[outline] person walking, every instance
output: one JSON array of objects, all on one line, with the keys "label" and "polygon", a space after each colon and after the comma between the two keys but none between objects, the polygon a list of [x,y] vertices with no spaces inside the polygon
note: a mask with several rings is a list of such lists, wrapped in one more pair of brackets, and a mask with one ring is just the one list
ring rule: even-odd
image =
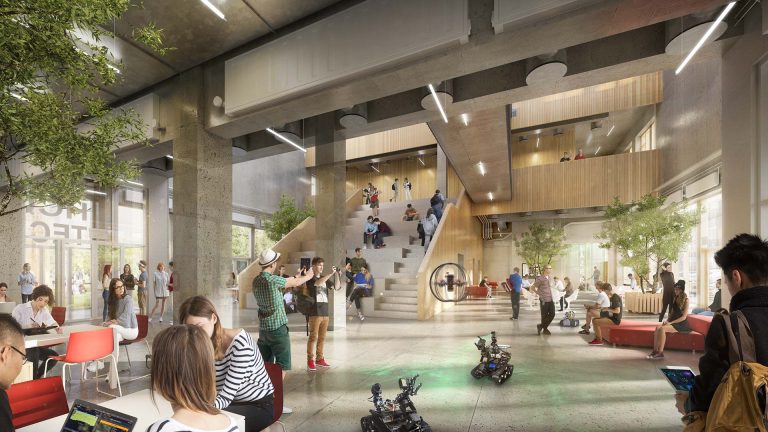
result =
[{"label": "person walking", "polygon": [[109,286],[112,279],[112,264],[106,264],[103,268],[101,279],[102,292],[103,306],[103,317],[102,321],[107,321],[108,306]]},{"label": "person walking", "polygon": [[18,285],[21,290],[22,303],[25,303],[31,300],[32,290],[39,285],[35,275],[31,271],[31,265],[28,263],[24,263],[22,271],[18,276]]},{"label": "person walking", "polygon": [[564,310],[569,308],[568,298],[574,293],[575,289],[569,277],[563,277],[564,287],[564,292],[560,299],[560,311]]},{"label": "person walking", "polygon": [[597,266],[594,266],[593,274],[592,275],[593,284],[596,288],[600,279],[601,273],[598,269]]},{"label": "person walking", "polygon": [[436,231],[438,224],[438,220],[435,215],[433,208],[429,208],[427,212],[426,216],[421,222],[425,235],[425,245],[424,243],[425,254],[428,249],[432,239]]},{"label": "person walking", "polygon": [[159,322],[162,323],[166,302],[169,296],[168,286],[170,277],[168,273],[165,270],[165,265],[163,262],[159,262],[153,276],[153,289],[155,300],[153,308],[149,315],[149,322],[151,322],[156,310],[160,305],[160,317]]},{"label": "person walking", "polygon": [[520,299],[522,288],[523,281],[522,277],[519,273],[519,268],[514,266],[513,273],[509,278],[511,289],[511,294],[512,310],[513,314],[510,320],[518,320],[519,316],[520,304]]},{"label": "person walking", "polygon": [[662,301],[663,303],[661,312],[658,321],[662,322],[667,309],[675,298],[675,293],[674,289],[675,285],[674,274],[671,270],[671,265],[668,261],[662,264],[662,271],[660,274],[660,278],[663,288]]},{"label": "person walking", "polygon": [[407,201],[413,200],[412,199],[412,184],[408,179],[406,176],[403,183],[403,188],[405,192],[405,196]]},{"label": "person walking", "polygon": [[370,206],[372,213],[373,218],[379,215],[380,198],[380,194],[378,190],[375,186],[371,186],[370,192],[369,194]]},{"label": "person walking", "polygon": [[430,200],[430,205],[433,212],[438,222],[442,217],[444,206],[445,204],[443,196],[438,189]]},{"label": "person walking", "polygon": [[552,333],[547,329],[555,316],[555,306],[552,293],[552,287],[553,282],[551,277],[552,269],[551,265],[546,265],[544,268],[543,274],[537,277],[531,288],[539,297],[541,320],[540,324],[537,324],[537,332],[539,335],[543,332],[546,336]]},{"label": "person walking", "polygon": [[149,284],[148,279],[148,273],[146,270],[146,262],[141,259],[138,266],[140,274],[138,279],[137,288],[138,302],[139,306],[140,314],[145,315],[147,312],[147,289]]},{"label": "person walking", "polygon": [[338,290],[342,287],[339,275],[335,266],[329,274],[323,276],[324,260],[320,257],[313,257],[311,269],[313,276],[305,285],[304,294],[313,301],[308,317],[309,335],[307,343],[307,369],[315,372],[316,366],[325,367],[330,367],[324,356],[324,347],[329,321],[329,289]]},{"label": "person walking", "polygon": [[389,202],[396,202],[398,198],[399,186],[398,182],[398,178],[395,178],[394,181],[391,186],[392,192],[392,197]]}]

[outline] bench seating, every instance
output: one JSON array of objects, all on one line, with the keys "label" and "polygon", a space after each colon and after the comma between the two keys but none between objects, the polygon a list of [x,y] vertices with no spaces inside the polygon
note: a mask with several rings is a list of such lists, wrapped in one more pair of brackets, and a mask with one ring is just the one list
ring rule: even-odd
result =
[{"label": "bench seating", "polygon": [[[660,323],[650,321],[622,320],[621,325],[602,326],[604,338],[613,344],[653,348],[654,332]],[[688,315],[688,323],[692,330],[690,333],[668,333],[666,342],[665,349],[674,349],[698,351],[703,351],[705,337],[710,325],[712,317],[696,315]]]}]

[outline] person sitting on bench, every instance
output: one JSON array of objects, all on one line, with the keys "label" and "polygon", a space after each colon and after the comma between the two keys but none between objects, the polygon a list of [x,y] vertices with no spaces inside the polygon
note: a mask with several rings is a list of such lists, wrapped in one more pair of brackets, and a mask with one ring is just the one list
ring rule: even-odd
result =
[{"label": "person sitting on bench", "polygon": [[593,341],[589,342],[590,345],[602,345],[603,343],[602,331],[601,326],[619,325],[622,317],[622,299],[617,293],[613,293],[613,288],[608,282],[601,285],[603,290],[610,300],[610,307],[607,311],[603,310],[599,318],[595,318],[592,322],[594,326],[595,337]]},{"label": "person sitting on bench", "polygon": [[598,295],[595,303],[591,305],[585,305],[586,311],[586,322],[579,334],[590,334],[590,329],[592,320],[601,317],[601,313],[603,310],[607,311],[611,306],[609,297],[604,291],[603,287],[604,283],[599,281],[596,284],[596,288],[598,292]]}]

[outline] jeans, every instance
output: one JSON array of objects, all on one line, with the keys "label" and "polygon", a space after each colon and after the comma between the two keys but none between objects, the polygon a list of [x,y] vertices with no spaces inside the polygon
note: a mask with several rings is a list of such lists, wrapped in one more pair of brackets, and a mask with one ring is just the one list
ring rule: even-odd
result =
[{"label": "jeans", "polygon": [[[28,348],[26,352],[28,360],[33,363],[33,378],[38,379],[43,377],[46,371],[45,366],[46,360],[51,356],[55,356],[59,355],[57,352],[49,348],[41,347],[36,348]],[[52,360],[48,364],[48,370],[52,369],[58,361]]]},{"label": "jeans", "polygon": [[373,246],[375,246],[377,241],[378,235],[377,233],[364,233],[364,239],[363,246],[367,245],[367,241],[370,235],[372,247]]},{"label": "jeans", "polygon": [[107,321],[108,306],[108,302],[109,290],[105,289],[102,291],[103,305],[103,317],[102,321],[105,322]]},{"label": "jeans", "polygon": [[560,299],[559,303],[560,305],[560,311],[562,311],[565,307],[565,309],[569,308],[569,305],[565,295],[563,295]]},{"label": "jeans", "polygon": [[22,299],[22,303],[26,303],[31,300],[32,300],[32,295],[30,294],[23,294],[21,295]]},{"label": "jeans", "polygon": [[541,321],[541,325],[543,330],[547,330],[548,327],[554,318],[555,316],[555,306],[554,302],[550,300],[551,301],[545,302],[542,301],[540,305]]},{"label": "jeans", "polygon": [[354,302],[357,309],[361,311],[361,301],[360,299],[365,296],[365,292],[366,288],[362,287],[357,287],[353,289],[351,295],[349,296],[349,300],[350,302]]},{"label": "jeans", "polygon": [[521,293],[519,292],[515,292],[513,291],[511,295],[512,308],[513,312],[513,318],[517,319],[519,317],[520,303],[520,299]]},{"label": "jeans", "polygon": [[261,431],[271,424],[274,413],[274,399],[273,395],[268,395],[261,399],[255,401],[245,402],[233,402],[223,410],[245,416],[245,430],[242,432],[256,432]]}]

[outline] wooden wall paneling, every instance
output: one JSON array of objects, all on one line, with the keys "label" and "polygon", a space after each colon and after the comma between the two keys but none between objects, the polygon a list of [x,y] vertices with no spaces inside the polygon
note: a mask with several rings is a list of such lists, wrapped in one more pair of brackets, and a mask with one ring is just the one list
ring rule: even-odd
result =
[{"label": "wooden wall paneling", "polygon": [[554,163],[558,163],[564,152],[569,152],[572,158],[576,155],[575,138],[575,132],[572,128],[564,131],[562,135],[554,136],[550,133],[539,135],[540,141],[537,149],[537,135],[531,134],[527,135],[527,141],[516,141],[512,143],[513,148],[512,167],[513,169]]},{"label": "wooden wall paneling", "polygon": [[610,112],[659,103],[663,98],[662,71],[648,74],[542,97],[519,102],[513,105],[517,111],[517,115],[511,118],[511,129],[518,129]]},{"label": "wooden wall paneling", "polygon": [[[346,160],[352,160],[417,148],[423,147],[436,144],[437,142],[433,134],[425,123],[418,124],[355,138],[346,139]],[[316,164],[314,147],[309,147],[305,156],[305,167],[312,167]]]},{"label": "wooden wall paneling", "polygon": [[353,167],[347,168],[347,180],[346,189],[348,194],[357,189],[364,189],[369,181],[383,192],[382,199],[387,200],[392,196],[391,185],[395,178],[398,178],[398,182],[401,188],[399,192],[399,201],[405,201],[405,196],[401,186],[406,176],[412,184],[412,199],[418,199],[431,198],[436,188],[436,175],[437,155],[421,157],[425,164],[423,165],[415,158],[409,160],[405,159],[394,161],[384,164],[376,165],[381,173],[375,171],[365,172]]},{"label": "wooden wall paneling", "polygon": [[509,201],[477,203],[473,205],[473,215],[497,214],[604,206],[609,204],[617,196],[623,203],[638,199],[645,194],[654,192],[660,184],[660,164],[661,152],[656,150],[642,152],[626,153],[575,161],[513,169],[513,199]]},{"label": "wooden wall paneling", "polygon": [[464,187],[455,169],[449,161],[446,165],[447,167],[447,191],[442,191],[448,199],[458,199],[458,198],[464,189]]},{"label": "wooden wall paneling", "polygon": [[[432,242],[418,271],[417,278],[418,291],[417,296],[417,312],[419,320],[427,320],[447,309],[452,308],[453,303],[443,303],[434,298],[429,289],[429,279],[435,268],[444,263],[457,262],[459,253],[464,256],[464,266],[471,281],[477,284],[482,276],[483,254],[483,245],[480,222],[472,214],[473,203],[462,187],[456,204],[451,203],[447,206]],[[477,269],[477,273],[472,269],[473,261]]]}]

